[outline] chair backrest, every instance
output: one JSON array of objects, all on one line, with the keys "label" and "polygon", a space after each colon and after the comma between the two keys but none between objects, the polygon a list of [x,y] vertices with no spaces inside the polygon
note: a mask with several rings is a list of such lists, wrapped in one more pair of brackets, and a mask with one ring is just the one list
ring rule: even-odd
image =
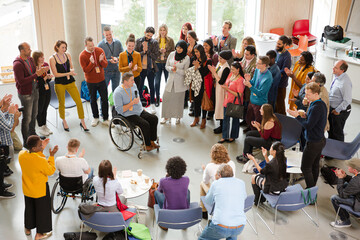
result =
[{"label": "chair backrest", "polygon": [[59,172],[59,181],[60,185],[63,190],[64,191],[68,193],[75,193],[82,192],[82,188],[83,184],[82,176],[76,177],[66,177],[62,176]]},{"label": "chair backrest", "polygon": [[248,196],[247,196],[246,200],[245,198],[244,210],[245,213],[251,209],[254,203],[255,195],[250,195]]},{"label": "chair backrest", "polygon": [[[281,193],[276,204],[277,209],[281,211],[295,211],[305,207],[310,204],[310,202],[315,200],[317,195],[318,188],[319,187],[315,186],[311,188],[303,190],[304,189],[294,191],[284,192]],[[307,201],[310,200],[312,201]]]},{"label": "chair backrest", "polygon": [[101,232],[114,232],[119,231],[125,229],[127,225],[124,220],[123,217],[122,213],[118,212],[95,212],[90,218],[86,219],[82,213],[80,211],[80,217],[83,222],[88,226],[92,228]]},{"label": "chair backrest", "polygon": [[[49,84],[50,89],[51,93],[50,105],[54,108],[57,109],[59,108],[59,103],[55,90],[55,81],[50,81]],[[71,108],[76,106],[76,104],[72,98],[66,90],[65,93],[65,108]],[[86,100],[82,100],[83,102]]]},{"label": "chair backrest", "polygon": [[292,36],[297,37],[297,35],[305,35],[309,33],[309,21],[308,19],[304,19],[302,20],[298,20],[294,22]]},{"label": "chair backrest", "polygon": [[194,225],[200,222],[202,218],[202,208],[197,204],[191,203],[189,209],[174,210],[164,209],[159,209],[157,221],[160,226],[173,229],[185,229]]},{"label": "chair backrest", "polygon": [[282,36],[280,35],[284,35],[284,28],[272,28],[274,29],[270,29],[270,33],[276,34]]},{"label": "chair backrest", "polygon": [[346,151],[352,158],[359,149],[360,147],[360,133],[358,133],[358,134],[351,143],[347,144],[345,148]]},{"label": "chair backrest", "polygon": [[298,49],[302,51],[307,51],[308,47],[308,37],[306,36],[300,36],[299,42],[298,45]]},{"label": "chair backrest", "polygon": [[296,144],[299,139],[301,135],[302,129],[302,125],[295,119],[291,117],[284,115],[276,113],[275,115],[276,115],[280,122],[282,126],[282,137],[281,141],[284,145],[287,150],[289,148]]}]

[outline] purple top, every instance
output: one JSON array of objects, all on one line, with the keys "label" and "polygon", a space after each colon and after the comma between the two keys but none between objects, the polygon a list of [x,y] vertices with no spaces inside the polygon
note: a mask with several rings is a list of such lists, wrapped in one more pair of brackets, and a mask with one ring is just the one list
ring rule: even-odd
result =
[{"label": "purple top", "polygon": [[171,177],[167,177],[160,179],[158,190],[159,191],[164,194],[165,198],[163,209],[185,209],[189,208],[189,204],[187,200],[187,196],[189,181],[189,177],[185,176],[178,179],[172,179]]}]

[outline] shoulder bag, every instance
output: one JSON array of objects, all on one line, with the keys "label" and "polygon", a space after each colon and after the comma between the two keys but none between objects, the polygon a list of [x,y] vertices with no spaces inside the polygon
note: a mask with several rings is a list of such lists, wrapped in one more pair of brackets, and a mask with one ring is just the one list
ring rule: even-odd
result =
[{"label": "shoulder bag", "polygon": [[244,114],[244,106],[240,104],[241,100],[239,93],[237,93],[239,101],[239,104],[235,104],[237,96],[236,98],[235,96],[233,103],[228,103],[226,109],[227,107],[225,115],[229,117],[237,118],[242,119]]}]

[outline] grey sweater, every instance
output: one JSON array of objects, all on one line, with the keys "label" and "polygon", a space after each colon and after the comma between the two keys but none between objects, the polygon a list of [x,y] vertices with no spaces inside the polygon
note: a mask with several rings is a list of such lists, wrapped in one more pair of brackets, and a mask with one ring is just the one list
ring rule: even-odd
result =
[{"label": "grey sweater", "polygon": [[[355,202],[353,207],[354,211],[360,212],[360,175],[356,175],[358,176],[350,177],[352,176],[347,176],[344,178],[339,178],[338,181],[337,187],[338,195],[342,198],[348,198],[351,196],[355,196]],[[347,186],[343,183],[348,182]]]}]

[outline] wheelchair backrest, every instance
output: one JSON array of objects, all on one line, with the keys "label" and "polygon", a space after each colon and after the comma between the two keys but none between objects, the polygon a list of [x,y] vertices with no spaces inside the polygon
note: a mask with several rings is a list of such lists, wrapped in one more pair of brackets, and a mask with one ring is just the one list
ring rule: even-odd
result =
[{"label": "wheelchair backrest", "polygon": [[65,177],[60,174],[59,175],[59,182],[62,189],[66,192],[81,192],[82,190],[83,183],[82,176],[78,177]]}]

